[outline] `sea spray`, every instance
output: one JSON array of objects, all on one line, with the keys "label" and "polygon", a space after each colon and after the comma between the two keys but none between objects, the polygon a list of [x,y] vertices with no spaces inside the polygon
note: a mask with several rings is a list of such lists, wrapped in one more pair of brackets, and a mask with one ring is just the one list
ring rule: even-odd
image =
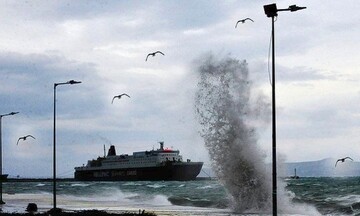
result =
[{"label": "sea spray", "polygon": [[269,105],[264,99],[263,95],[257,93],[253,90],[246,61],[240,61],[228,56],[218,59],[211,54],[200,59],[197,68],[199,78],[195,98],[195,110],[201,126],[200,134],[203,138],[211,159],[213,170],[226,189],[232,201],[233,210],[237,212],[256,211],[258,212],[267,211],[271,208],[271,179],[265,168],[264,156],[258,147],[257,140],[256,125],[263,124],[268,121]]}]

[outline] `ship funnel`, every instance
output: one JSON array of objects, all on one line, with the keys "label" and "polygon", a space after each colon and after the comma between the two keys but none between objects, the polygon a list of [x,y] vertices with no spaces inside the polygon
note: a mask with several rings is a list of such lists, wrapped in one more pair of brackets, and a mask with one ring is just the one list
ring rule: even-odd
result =
[{"label": "ship funnel", "polygon": [[160,144],[160,150],[164,150],[164,142],[162,141],[158,143]]},{"label": "ship funnel", "polygon": [[116,154],[115,146],[113,145],[111,145],[108,151],[108,155],[106,156],[115,156]]}]

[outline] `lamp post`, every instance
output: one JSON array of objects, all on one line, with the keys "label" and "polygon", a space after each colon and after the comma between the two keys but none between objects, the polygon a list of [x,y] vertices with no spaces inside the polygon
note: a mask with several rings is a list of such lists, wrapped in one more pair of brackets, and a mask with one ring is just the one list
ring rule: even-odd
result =
[{"label": "lamp post", "polygon": [[54,83],[54,100],[53,105],[54,103],[53,120],[53,209],[54,211],[58,210],[56,208],[56,87],[60,85],[65,85],[69,84],[71,85],[75,84],[79,84],[82,82],[78,81],[70,80],[71,81],[60,83]]},{"label": "lamp post", "polygon": [[0,204],[5,204],[5,203],[2,199],[2,183],[3,181],[6,177],[6,175],[3,176],[2,167],[2,131],[1,133],[2,129],[2,117],[14,115],[20,113],[18,112],[11,112],[6,114],[0,115]]},{"label": "lamp post", "polygon": [[306,9],[306,7],[299,7],[295,5],[291,5],[286,9],[277,9],[277,7],[275,3],[274,4],[264,5],[264,10],[267,17],[271,17],[272,21],[272,134],[273,132],[272,141],[272,171],[273,169],[272,176],[273,188],[272,188],[273,210],[273,215],[277,215],[277,179],[276,158],[276,110],[275,83],[275,39],[274,18],[278,15],[277,12],[280,11],[289,11],[293,12],[299,10]]}]

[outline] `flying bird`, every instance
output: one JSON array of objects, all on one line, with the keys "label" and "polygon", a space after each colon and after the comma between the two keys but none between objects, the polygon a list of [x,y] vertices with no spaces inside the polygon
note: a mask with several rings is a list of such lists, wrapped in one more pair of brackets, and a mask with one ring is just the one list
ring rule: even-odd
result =
[{"label": "flying bird", "polygon": [[122,96],[126,96],[130,98],[130,96],[128,94],[124,93],[113,97],[112,101],[112,105],[115,98],[116,98],[120,99]]},{"label": "flying bird", "polygon": [[353,159],[349,157],[347,157],[339,159],[336,161],[335,168],[336,166],[339,161],[342,162],[343,162],[347,159],[349,159],[353,161]]},{"label": "flying bird", "polygon": [[155,51],[157,52],[150,53],[148,54],[145,61],[147,61],[147,60],[149,56],[153,56],[153,57],[158,53],[163,54],[161,55],[166,55],[164,53],[160,51]]},{"label": "flying bird", "polygon": [[251,20],[249,21],[255,22],[250,18],[244,18],[246,19],[238,20],[235,26],[235,28],[236,28],[239,22],[244,23],[245,23],[246,20]]},{"label": "flying bird", "polygon": [[19,137],[19,138],[17,142],[17,146],[20,140],[24,140],[24,141],[29,137],[33,138],[34,140],[35,138],[35,137],[31,135],[25,135],[27,136]]}]

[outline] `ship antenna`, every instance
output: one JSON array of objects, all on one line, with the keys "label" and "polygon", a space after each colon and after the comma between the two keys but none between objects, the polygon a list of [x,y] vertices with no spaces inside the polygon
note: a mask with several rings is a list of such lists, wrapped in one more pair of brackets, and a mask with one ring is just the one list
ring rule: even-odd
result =
[{"label": "ship antenna", "polygon": [[104,152],[104,158],[106,155],[106,148],[104,143],[104,150],[103,148]]}]

